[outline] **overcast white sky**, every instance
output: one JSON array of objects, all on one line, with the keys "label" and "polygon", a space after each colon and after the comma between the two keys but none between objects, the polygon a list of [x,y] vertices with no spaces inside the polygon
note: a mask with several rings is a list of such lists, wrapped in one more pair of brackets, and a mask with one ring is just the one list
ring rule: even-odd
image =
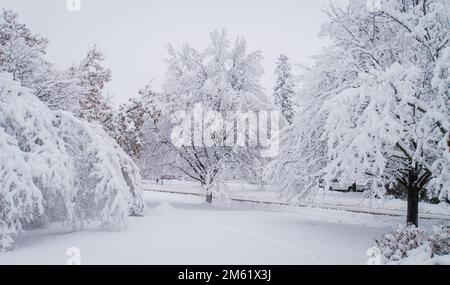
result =
[{"label": "overcast white sky", "polygon": [[[242,36],[247,40],[249,49],[261,51],[265,59],[263,63],[266,72],[262,81],[265,88],[271,91],[274,82],[273,71],[277,57],[282,53],[286,54],[295,62],[308,62],[310,56],[317,54],[324,45],[328,44],[327,39],[319,39],[318,34],[320,27],[327,19],[322,10],[327,5],[329,0],[130,0],[81,0],[81,12],[69,12],[66,8],[66,0],[1,0],[0,7],[9,8],[19,13],[20,20],[28,25],[33,31],[49,38],[50,42],[48,53],[48,59],[62,67],[67,66],[83,57],[89,48],[95,44],[107,54],[106,65],[113,70],[113,81],[108,87],[109,92],[115,95],[115,101],[122,103],[137,94],[137,90],[145,85],[150,79],[154,80],[154,89],[159,89],[165,73],[165,64],[163,60],[166,56],[165,46],[171,42],[176,48],[187,42],[195,48],[204,49],[207,45],[210,32],[216,29],[226,28],[231,37]],[[333,0],[343,4],[346,0]]]}]

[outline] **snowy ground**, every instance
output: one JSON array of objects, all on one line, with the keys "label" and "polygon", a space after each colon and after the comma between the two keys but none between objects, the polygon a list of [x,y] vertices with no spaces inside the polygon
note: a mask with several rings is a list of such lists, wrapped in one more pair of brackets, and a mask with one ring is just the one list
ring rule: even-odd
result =
[{"label": "snowy ground", "polygon": [[367,261],[366,251],[373,243],[373,239],[388,231],[397,224],[402,223],[402,219],[391,217],[352,213],[341,211],[303,208],[297,209],[285,208],[256,208],[248,209],[245,204],[238,204],[223,208],[205,204],[202,197],[146,192],[145,196],[148,206],[148,216],[141,218],[131,218],[128,229],[121,232],[104,232],[88,228],[81,232],[72,232],[62,229],[57,225],[52,225],[49,229],[32,231],[18,238],[18,247],[15,251],[0,255],[0,264],[65,264],[67,259],[66,250],[70,247],[78,247],[81,251],[81,264],[88,264],[363,264]]}]

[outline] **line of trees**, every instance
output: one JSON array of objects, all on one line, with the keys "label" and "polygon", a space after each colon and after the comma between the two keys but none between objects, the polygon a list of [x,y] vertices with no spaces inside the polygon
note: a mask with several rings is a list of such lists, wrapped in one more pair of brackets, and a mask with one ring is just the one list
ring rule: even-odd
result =
[{"label": "line of trees", "polygon": [[[288,56],[280,55],[275,72],[276,80],[272,98],[266,95],[260,83],[262,54],[258,51],[248,52],[244,38],[238,38],[231,43],[225,31],[213,31],[208,48],[199,51],[186,44],[179,51],[168,46],[167,72],[161,92],[154,92],[149,84],[140,91],[138,96],[116,109],[104,95],[104,89],[112,77],[111,70],[103,66],[104,55],[94,46],[81,61],[65,70],[59,70],[45,60],[46,39],[32,34],[26,26],[18,22],[17,15],[8,10],[2,10],[0,26],[0,68],[29,88],[50,108],[69,111],[81,119],[100,124],[141,167],[143,172],[156,176],[169,172],[198,181],[203,187],[209,203],[220,181],[230,173],[249,180],[260,181],[268,175],[283,195],[291,199],[300,199],[323,186],[327,189],[333,181],[366,183],[373,197],[382,197],[389,191],[407,192],[408,201],[408,223],[418,225],[418,202],[421,194],[440,202],[448,202],[450,193],[450,155],[448,148],[450,125],[449,72],[450,54],[449,11],[442,0],[425,0],[383,1],[380,10],[367,10],[366,0],[353,0],[343,9],[331,3],[326,12],[330,20],[322,27],[321,35],[332,38],[332,44],[317,55],[312,66],[304,66],[299,80],[295,82]],[[199,102],[213,112],[279,110],[285,121],[280,154],[276,160],[268,161],[260,157],[258,148],[240,148],[199,146],[193,141],[179,148],[170,137],[177,111],[192,111]],[[235,140],[235,132],[226,130],[209,132],[208,140],[219,142],[229,139]],[[209,129],[215,123],[207,120],[204,125],[191,128]]]}]

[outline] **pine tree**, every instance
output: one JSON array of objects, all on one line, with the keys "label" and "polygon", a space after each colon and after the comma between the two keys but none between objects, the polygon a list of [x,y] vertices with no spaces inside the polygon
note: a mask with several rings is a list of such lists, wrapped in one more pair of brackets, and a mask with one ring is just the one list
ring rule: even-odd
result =
[{"label": "pine tree", "polygon": [[275,103],[280,109],[284,117],[289,124],[291,124],[294,116],[293,102],[294,92],[295,85],[294,87],[293,78],[291,72],[292,68],[286,55],[282,54],[278,60],[276,69],[275,74],[277,77],[276,85],[274,89],[274,99]]}]

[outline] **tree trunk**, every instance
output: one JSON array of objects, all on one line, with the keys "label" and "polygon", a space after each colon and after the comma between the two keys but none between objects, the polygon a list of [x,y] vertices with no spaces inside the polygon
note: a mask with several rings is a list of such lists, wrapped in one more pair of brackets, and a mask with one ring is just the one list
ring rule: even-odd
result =
[{"label": "tree trunk", "polygon": [[206,194],[206,202],[210,204],[212,204],[213,199],[213,195],[212,192],[210,192]]},{"label": "tree trunk", "polygon": [[213,198],[213,190],[212,183],[202,183],[202,187],[205,192],[206,200],[207,203],[212,204]]},{"label": "tree trunk", "polygon": [[407,190],[407,225],[413,225],[418,227],[419,221],[419,197],[421,192],[426,189],[424,188],[428,182],[432,179],[432,172],[425,168],[420,164],[415,163],[415,165],[406,169],[402,169],[399,173],[397,181]]},{"label": "tree trunk", "polygon": [[410,225],[414,225],[418,228],[418,222],[419,202],[419,192],[417,188],[418,187],[409,187],[408,190],[408,195],[407,216],[407,224]]},{"label": "tree trunk", "polygon": [[407,225],[413,225],[417,227],[418,227],[419,202],[419,189],[415,184],[418,178],[414,170],[410,170],[409,175],[407,191],[408,191],[407,206]]}]

